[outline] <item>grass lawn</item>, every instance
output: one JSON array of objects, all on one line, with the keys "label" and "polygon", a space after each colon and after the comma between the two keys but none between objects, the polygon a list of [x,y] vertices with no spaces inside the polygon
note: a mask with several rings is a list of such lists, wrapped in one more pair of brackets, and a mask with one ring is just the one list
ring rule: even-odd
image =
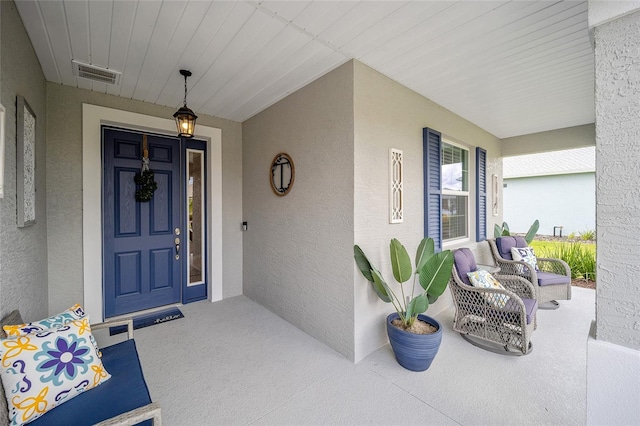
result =
[{"label": "grass lawn", "polygon": [[537,241],[535,240],[531,242],[530,246],[534,248],[536,255],[551,251],[556,251],[559,246],[564,244],[568,244],[577,243],[582,244],[583,248],[588,251],[595,255],[596,251],[596,244],[588,242],[581,242],[577,241],[575,242],[569,241],[565,242],[561,241]]},{"label": "grass lawn", "polygon": [[594,280],[595,276],[596,265],[595,261],[596,251],[596,244],[591,242],[567,241],[537,241],[535,240],[531,242],[530,246],[534,248],[537,257],[546,258],[558,258],[563,260],[570,266],[573,280],[581,278]]}]

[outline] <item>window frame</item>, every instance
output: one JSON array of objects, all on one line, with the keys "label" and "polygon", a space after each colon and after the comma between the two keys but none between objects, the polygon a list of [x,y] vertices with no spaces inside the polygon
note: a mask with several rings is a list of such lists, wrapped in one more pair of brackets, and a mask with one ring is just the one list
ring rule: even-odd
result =
[{"label": "window frame", "polygon": [[471,185],[471,181],[470,176],[472,171],[471,168],[471,149],[465,145],[454,141],[444,136],[441,136],[440,157],[441,176],[442,174],[442,170],[443,152],[446,144],[463,150],[467,152],[466,191],[447,190],[443,188],[442,177],[441,178],[441,197],[448,196],[462,196],[466,197],[466,229],[465,235],[457,237],[445,239],[444,234],[444,227],[443,220],[444,216],[442,212],[443,208],[443,203],[441,203],[440,210],[440,215],[442,238],[442,244],[443,248],[447,246],[456,245],[460,243],[471,241],[471,193],[470,189]]}]

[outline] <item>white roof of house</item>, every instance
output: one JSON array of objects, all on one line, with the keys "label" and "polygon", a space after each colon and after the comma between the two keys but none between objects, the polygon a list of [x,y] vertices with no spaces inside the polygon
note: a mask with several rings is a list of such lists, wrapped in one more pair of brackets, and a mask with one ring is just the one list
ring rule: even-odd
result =
[{"label": "white roof of house", "polygon": [[595,146],[582,148],[533,154],[503,158],[503,178],[510,178],[564,174],[595,172]]}]

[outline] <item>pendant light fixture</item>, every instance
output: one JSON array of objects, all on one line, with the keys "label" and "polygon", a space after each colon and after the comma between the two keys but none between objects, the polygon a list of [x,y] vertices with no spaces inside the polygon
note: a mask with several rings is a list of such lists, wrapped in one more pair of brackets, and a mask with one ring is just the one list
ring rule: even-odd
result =
[{"label": "pendant light fixture", "polygon": [[187,95],[187,77],[189,77],[193,74],[187,70],[180,70],[180,74],[184,76],[185,81],[184,90],[184,102],[182,107],[174,113],[173,117],[175,118],[179,137],[192,138],[193,136],[197,117],[193,111],[187,107],[187,103],[186,99]]}]

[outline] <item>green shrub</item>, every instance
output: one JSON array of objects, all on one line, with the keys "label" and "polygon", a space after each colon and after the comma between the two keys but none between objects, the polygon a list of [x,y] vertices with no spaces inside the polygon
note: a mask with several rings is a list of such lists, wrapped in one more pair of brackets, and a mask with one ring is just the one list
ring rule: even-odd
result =
[{"label": "green shrub", "polygon": [[536,256],[544,258],[558,258],[564,260],[569,265],[573,279],[580,278],[595,280],[596,265],[595,252],[595,245],[576,242],[571,243],[541,244],[540,245],[532,244],[536,252]]},{"label": "green shrub", "polygon": [[567,237],[568,239],[573,240],[576,238],[576,234],[573,232],[571,232]]},{"label": "green shrub", "polygon": [[584,240],[595,240],[595,235],[596,237],[595,230],[588,230],[579,234],[581,239]]}]

